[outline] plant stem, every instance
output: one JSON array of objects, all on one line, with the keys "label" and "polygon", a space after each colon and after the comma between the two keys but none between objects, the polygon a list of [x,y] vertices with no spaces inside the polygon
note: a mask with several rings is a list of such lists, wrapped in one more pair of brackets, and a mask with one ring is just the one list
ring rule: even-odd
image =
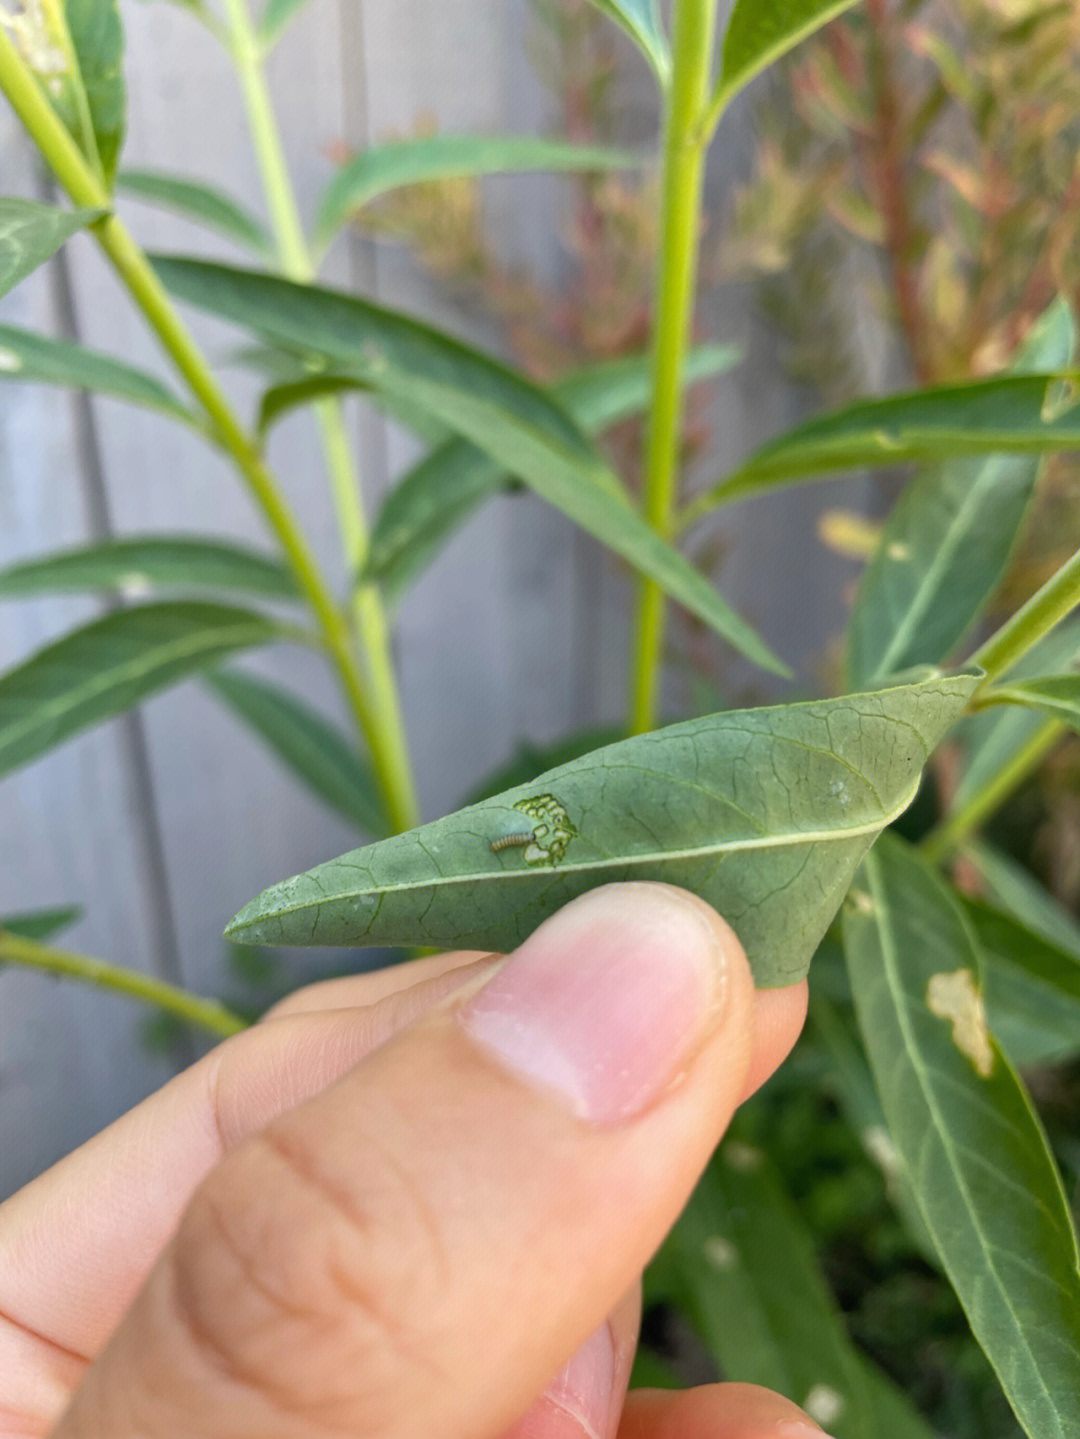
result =
[{"label": "plant stem", "polygon": [[[373,706],[353,652],[348,623],[336,603],[299,526],[255,442],[244,429],[141,249],[119,219],[109,213],[91,227],[101,248],[209,418],[216,441],[230,454],[281,546],[287,560],[318,621],[326,648],[338,671],[348,704],[368,742],[378,731]],[[43,94],[9,37],[0,27],[0,88],[63,188],[75,204],[97,210],[111,210],[112,198]],[[373,763],[389,794],[389,782],[380,770],[378,758],[372,746]]]},{"label": "plant stem", "polygon": [[1076,552],[1064,565],[971,656],[969,663],[982,667],[986,672],[986,683],[1010,668],[1061,621],[1080,601],[1080,551]]},{"label": "plant stem", "polygon": [[0,962],[16,964],[59,975],[72,977],[143,1000],[220,1037],[228,1037],[247,1028],[248,1022],[217,1001],[200,997],[146,975],[90,957],[54,948],[0,929]]},{"label": "plant stem", "polygon": [[[366,655],[374,723],[365,736],[384,795],[388,815],[395,829],[408,829],[419,823],[419,809],[406,741],[397,682],[391,656],[386,616],[377,586],[356,582],[368,555],[369,532],[361,498],[359,478],[340,404],[330,398],[316,403],[315,409],[348,572],[356,630]],[[225,13],[232,56],[241,85],[283,274],[298,283],[311,283],[317,270],[301,222],[266,79],[263,48],[252,24],[246,0],[225,0]]]},{"label": "plant stem", "polygon": [[1035,731],[1027,744],[979,791],[959,809],[945,817],[921,842],[923,853],[931,862],[939,863],[949,858],[1022,782],[1060,738],[1066,727],[1056,720],[1048,720]]},{"label": "plant stem", "polygon": [[[672,72],[666,99],[657,307],[653,345],[653,395],[649,420],[645,472],[644,515],[663,538],[672,537],[680,454],[683,370],[694,305],[703,175],[707,144],[703,123],[708,104],[717,0],[676,0],[673,17]],[[664,593],[653,580],[642,578],[639,585],[631,680],[630,727],[633,733],[650,730],[656,723],[665,611]]]}]

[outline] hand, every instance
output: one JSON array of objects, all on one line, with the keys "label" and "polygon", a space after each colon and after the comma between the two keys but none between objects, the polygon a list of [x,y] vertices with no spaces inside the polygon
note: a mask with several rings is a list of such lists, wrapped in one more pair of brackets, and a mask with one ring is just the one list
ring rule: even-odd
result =
[{"label": "hand", "polygon": [[21,1439],[53,1432],[57,1439],[314,1439],[336,1434],[396,1439],[806,1439],[821,1432],[787,1400],[744,1384],[625,1395],[639,1315],[639,1276],[682,1208],[734,1110],[791,1050],[805,1012],[805,986],[755,994],[745,958],[731,931],[703,902],[668,886],[631,883],[590,892],[547,921],[509,959],[458,953],[300,990],[0,1207],[0,1435]]}]

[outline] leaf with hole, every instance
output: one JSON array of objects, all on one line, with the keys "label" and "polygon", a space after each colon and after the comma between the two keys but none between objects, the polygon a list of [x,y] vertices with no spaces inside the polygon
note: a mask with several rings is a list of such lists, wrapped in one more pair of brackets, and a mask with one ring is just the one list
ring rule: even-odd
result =
[{"label": "leaf with hole", "polygon": [[104,216],[105,211],[89,209],[63,210],[33,201],[12,197],[0,197],[0,296],[8,292],[16,283],[50,258],[72,235]]},{"label": "leaf with hole", "polygon": [[295,632],[259,613],[206,603],[161,602],[116,611],[67,634],[0,676],[0,776],[28,762],[81,732],[132,707],[170,685],[210,668],[229,654],[284,638],[295,638]]},{"label": "leaf with hole", "polygon": [[[623,741],[553,769],[516,788],[423,827],[345,855],[268,889],[237,915],[226,932],[235,940],[275,944],[413,944],[511,950],[562,904],[598,884],[633,879],[661,880],[691,889],[713,904],[733,926],[748,952],[758,985],[783,985],[801,978],[860,861],[880,831],[911,803],[928,755],[964,708],[979,679],[975,672],[948,676],[928,671],[872,693],[709,716]],[[527,833],[534,843],[504,848],[499,841]]]},{"label": "leaf with hole", "polygon": [[934,869],[901,840],[887,835],[865,862],[844,912],[844,943],[858,1019],[894,1143],[911,1178],[914,1193],[949,1278],[1023,1428],[1032,1439],[1070,1439],[1080,1409],[1080,1273],[1076,1237],[1060,1177],[1028,1095],[986,1026],[979,978],[981,963],[977,941],[960,905]]},{"label": "leaf with hole", "polygon": [[254,330],[274,342],[323,353],[331,366],[343,366],[366,378],[373,390],[422,408],[495,459],[573,521],[641,571],[755,663],[783,675],[788,670],[744,620],[718,594],[708,580],[654,530],[628,501],[621,483],[566,413],[543,391],[488,356],[407,317],[346,294],[195,260],[158,258],[155,263],[163,282],[180,298]]}]

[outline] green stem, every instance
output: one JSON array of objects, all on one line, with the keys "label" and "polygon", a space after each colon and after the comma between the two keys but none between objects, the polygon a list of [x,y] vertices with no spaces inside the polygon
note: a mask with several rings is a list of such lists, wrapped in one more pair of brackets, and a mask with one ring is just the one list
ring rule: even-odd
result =
[{"label": "green stem", "polygon": [[58,949],[0,930],[0,962],[16,964],[55,974],[72,977],[143,1000],[220,1037],[228,1037],[248,1028],[246,1021],[215,1000],[205,999],[140,973],[90,957]]},{"label": "green stem", "polygon": [[1024,780],[1058,741],[1065,728],[1060,722],[1049,719],[1036,730],[1027,744],[960,808],[947,816],[921,842],[922,851],[931,862],[940,863],[952,856],[963,844]]},{"label": "green stem", "polygon": [[1078,551],[1018,610],[970,658],[970,663],[986,670],[986,683],[1010,668],[1060,622],[1080,601],[1080,551]]},{"label": "green stem", "polygon": [[[360,494],[359,478],[340,403],[324,399],[315,408],[350,583],[355,626],[366,656],[373,722],[364,733],[392,825],[397,829],[410,829],[419,822],[419,808],[406,741],[397,682],[390,651],[389,632],[381,597],[375,585],[356,583],[368,555],[369,532]],[[303,229],[266,80],[263,47],[251,21],[246,0],[225,0],[225,13],[232,55],[247,109],[249,125],[266,195],[283,275],[301,284],[311,283],[317,271]]]},{"label": "green stem", "polygon": [[[681,435],[683,371],[694,306],[703,178],[707,144],[702,125],[709,99],[716,0],[676,0],[673,18],[673,61],[666,108],[661,205],[661,230],[656,318],[653,345],[653,395],[649,421],[645,471],[644,515],[665,539],[673,534]],[[665,596],[654,580],[640,579],[631,676],[630,728],[634,733],[649,730],[656,724],[665,611]]]},{"label": "green stem", "polygon": [[[244,429],[145,256],[121,221],[110,214],[91,227],[104,253],[209,418],[218,443],[230,454],[281,546],[287,560],[318,621],[324,643],[338,671],[348,704],[365,736],[376,736],[378,727],[372,703],[354,655],[348,623],[336,603],[297,522],[260,453],[258,445]],[[44,96],[9,37],[0,28],[0,87],[64,190],[76,205],[103,210],[111,209],[111,197]]]}]

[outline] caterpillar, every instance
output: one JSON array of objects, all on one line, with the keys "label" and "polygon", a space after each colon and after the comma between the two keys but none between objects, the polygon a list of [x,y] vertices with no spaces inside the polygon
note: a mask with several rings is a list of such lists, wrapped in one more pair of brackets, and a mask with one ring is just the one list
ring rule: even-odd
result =
[{"label": "caterpillar", "polygon": [[526,831],[507,835],[496,838],[490,842],[490,852],[497,852],[512,847],[521,847],[531,845],[534,840],[534,831]]}]

